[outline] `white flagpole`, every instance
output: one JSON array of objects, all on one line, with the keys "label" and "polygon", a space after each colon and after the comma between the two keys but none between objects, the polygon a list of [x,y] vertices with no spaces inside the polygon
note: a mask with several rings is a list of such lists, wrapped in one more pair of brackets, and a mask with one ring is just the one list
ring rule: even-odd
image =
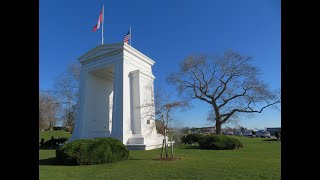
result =
[{"label": "white flagpole", "polygon": [[129,31],[130,37],[130,44],[132,47],[131,42],[131,36],[132,38],[131,29],[131,24],[129,29],[130,33]]},{"label": "white flagpole", "polygon": [[103,3],[103,7],[102,12],[103,10],[102,19],[102,45],[104,42],[103,34],[104,28],[104,5]]}]

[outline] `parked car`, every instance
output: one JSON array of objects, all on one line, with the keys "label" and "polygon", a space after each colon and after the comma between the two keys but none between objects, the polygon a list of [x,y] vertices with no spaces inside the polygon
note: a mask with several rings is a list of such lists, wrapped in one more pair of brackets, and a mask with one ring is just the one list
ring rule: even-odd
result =
[{"label": "parked car", "polygon": [[235,132],[234,135],[241,136],[243,136],[243,133],[241,132]]},{"label": "parked car", "polygon": [[267,131],[257,131],[256,135],[257,137],[266,138],[271,138],[271,136],[269,132]]},{"label": "parked car", "polygon": [[243,132],[243,136],[252,137],[253,137],[255,136],[251,133],[253,132],[246,131],[248,132]]},{"label": "parked car", "polygon": [[233,132],[232,132],[228,131],[230,132],[225,132],[225,135],[233,135]]},{"label": "parked car", "polygon": [[261,135],[263,131],[266,131],[264,130],[259,130],[256,132],[256,136],[259,137],[261,136],[259,135]]}]

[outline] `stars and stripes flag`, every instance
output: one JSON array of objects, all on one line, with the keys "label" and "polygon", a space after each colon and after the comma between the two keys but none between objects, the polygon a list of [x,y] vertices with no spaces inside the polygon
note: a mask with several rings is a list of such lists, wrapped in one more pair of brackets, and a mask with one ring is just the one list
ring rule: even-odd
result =
[{"label": "stars and stripes flag", "polygon": [[124,39],[123,42],[128,43],[128,42],[131,37],[130,30],[129,30]]},{"label": "stars and stripes flag", "polygon": [[103,14],[103,10],[100,11],[102,12],[100,12],[97,24],[93,27],[93,32],[97,32],[95,31],[100,28],[100,24],[102,23]]}]

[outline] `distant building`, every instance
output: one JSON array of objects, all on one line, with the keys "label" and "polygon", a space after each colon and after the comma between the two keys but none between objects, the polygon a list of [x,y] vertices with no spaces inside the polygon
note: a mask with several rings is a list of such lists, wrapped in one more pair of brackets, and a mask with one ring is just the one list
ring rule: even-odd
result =
[{"label": "distant building", "polygon": [[226,127],[222,129],[222,133],[232,132],[236,132],[237,130],[235,128],[227,127],[229,126]]},{"label": "distant building", "polygon": [[211,126],[213,127],[203,127],[201,128],[203,133],[210,134],[216,133],[215,132],[215,126]]},{"label": "distant building", "polygon": [[281,132],[281,127],[269,127],[271,128],[266,128],[266,129],[271,135],[275,135],[275,133],[276,131]]}]

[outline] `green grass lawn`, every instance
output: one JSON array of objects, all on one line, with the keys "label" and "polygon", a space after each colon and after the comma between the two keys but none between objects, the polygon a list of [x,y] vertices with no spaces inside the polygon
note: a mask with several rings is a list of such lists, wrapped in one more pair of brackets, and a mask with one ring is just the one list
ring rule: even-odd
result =
[{"label": "green grass lawn", "polygon": [[[145,151],[130,151],[130,160],[110,164],[83,166],[69,166],[55,165],[55,150],[40,150],[40,179],[75,179],[79,180],[90,179],[164,179],[281,179],[281,142],[271,141],[269,139],[240,137],[236,137],[244,144],[244,148],[237,150],[201,150],[194,146],[190,148],[184,145],[175,146],[174,151],[175,156],[181,157],[181,160],[171,161],[159,161],[151,160],[160,154],[160,149]],[[49,139],[52,136],[48,135]],[[66,134],[66,137],[70,136]]]},{"label": "green grass lawn", "polygon": [[71,134],[65,131],[39,131],[39,139],[44,138],[45,141],[49,140],[49,138],[50,140],[52,135],[55,138],[59,138],[63,137],[70,138],[71,136]]}]

